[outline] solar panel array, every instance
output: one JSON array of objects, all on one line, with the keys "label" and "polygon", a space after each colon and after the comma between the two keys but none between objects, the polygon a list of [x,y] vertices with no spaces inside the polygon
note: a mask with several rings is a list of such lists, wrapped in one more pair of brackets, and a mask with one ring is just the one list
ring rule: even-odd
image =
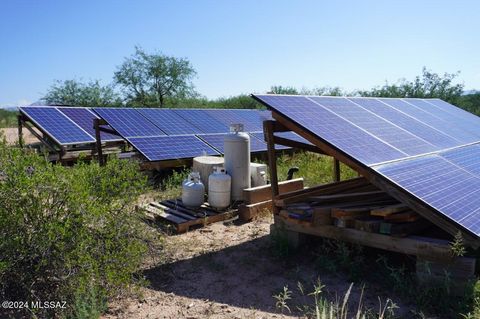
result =
[{"label": "solar panel array", "polygon": [[426,204],[439,214],[460,226],[475,236],[480,237],[480,118],[438,99],[341,98],[337,97],[262,95],[253,95],[256,99],[262,102],[279,115],[292,121],[327,144],[348,156],[353,160],[373,169],[377,174],[394,183],[421,203]]},{"label": "solar panel array", "polygon": [[95,139],[71,119],[57,109],[49,107],[35,107],[22,107],[21,111],[32,120],[32,122],[38,127],[51,136],[59,145],[65,145],[91,143],[95,142]]},{"label": "solar panel array", "polygon": [[[267,150],[262,131],[264,120],[272,119],[270,111],[219,109],[166,109],[144,108],[95,108],[91,109],[79,107],[32,107],[21,108],[22,112],[32,119],[38,118],[37,125],[44,128],[47,134],[52,135],[59,145],[95,143],[95,131],[93,127],[93,119],[101,118],[107,122],[109,127],[116,131],[121,137],[104,132],[100,132],[102,141],[120,141],[125,139],[150,161],[155,161],[193,157],[204,153],[214,155],[223,154],[223,140],[231,124],[240,123],[244,124],[244,128],[251,136],[251,152],[263,152]],[[290,138],[303,139],[297,135],[290,132]],[[277,146],[278,149],[286,149],[289,147]]]}]

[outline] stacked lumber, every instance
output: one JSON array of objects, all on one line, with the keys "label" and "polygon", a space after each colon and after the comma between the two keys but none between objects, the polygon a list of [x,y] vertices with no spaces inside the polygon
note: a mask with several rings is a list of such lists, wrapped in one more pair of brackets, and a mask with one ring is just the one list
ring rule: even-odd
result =
[{"label": "stacked lumber", "polygon": [[279,207],[279,215],[290,222],[313,227],[327,225],[332,225],[342,228],[353,228],[364,232],[379,233],[399,237],[417,233],[428,227],[429,223],[409,208],[368,182],[364,177],[354,179],[286,193],[279,195],[275,201],[275,205]]}]

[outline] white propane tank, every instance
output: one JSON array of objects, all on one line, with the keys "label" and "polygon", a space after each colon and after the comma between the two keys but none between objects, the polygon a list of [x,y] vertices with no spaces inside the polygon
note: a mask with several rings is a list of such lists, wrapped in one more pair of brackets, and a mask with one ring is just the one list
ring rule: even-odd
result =
[{"label": "white propane tank", "polygon": [[224,160],[226,172],[231,176],[231,194],[232,200],[243,200],[243,189],[251,187],[250,164],[250,139],[248,134],[243,132],[243,124],[232,124],[230,127],[230,134],[225,135],[224,142]]},{"label": "white propane tank", "polygon": [[222,157],[210,156],[200,156],[193,159],[192,171],[199,172],[200,174],[200,179],[204,182],[205,190],[208,194],[209,187],[208,189],[208,184],[210,174],[214,171],[214,167],[219,166],[224,166],[224,160]]},{"label": "white propane tank", "polygon": [[182,201],[185,206],[194,208],[195,207],[200,207],[204,203],[204,199],[205,189],[200,179],[200,174],[197,172],[191,172],[182,184]]},{"label": "white propane tank", "polygon": [[227,175],[223,167],[215,167],[213,173],[209,176],[208,181],[208,201],[211,206],[218,209],[222,209],[227,207],[230,205],[231,191],[231,176]]}]

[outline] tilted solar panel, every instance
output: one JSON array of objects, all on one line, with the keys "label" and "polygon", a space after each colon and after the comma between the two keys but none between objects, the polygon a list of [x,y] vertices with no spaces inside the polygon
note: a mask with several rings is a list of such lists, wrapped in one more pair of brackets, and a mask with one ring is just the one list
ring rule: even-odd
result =
[{"label": "tilted solar panel", "polygon": [[[478,133],[480,119],[443,101],[426,99],[342,98],[265,95],[253,96],[272,109],[276,117],[288,121],[297,126],[299,130],[304,130],[317,137],[318,141],[350,157],[353,162],[369,167],[374,175],[380,175],[373,179],[381,186],[389,185],[386,181],[397,185],[399,191],[391,194],[408,200],[407,205],[414,197],[422,207],[430,207],[433,212],[459,226],[471,234],[480,237],[480,137]],[[415,148],[406,148],[400,143],[405,137],[404,131],[418,138],[410,140]],[[371,137],[400,152],[393,152],[389,147],[379,146]],[[388,152],[382,158],[377,156],[382,148]],[[394,131],[396,135],[386,134],[381,130]],[[440,221],[433,215],[426,215],[433,221]],[[330,112],[319,111],[318,105],[322,106]],[[359,151],[357,147],[363,147],[363,152]],[[430,146],[425,148],[425,141]],[[404,198],[402,194],[410,196]]]},{"label": "tilted solar panel", "polygon": [[361,107],[349,100],[344,98],[312,97],[308,98],[364,131],[381,140],[392,147],[410,156],[441,149],[440,148],[420,138],[389,121]]},{"label": "tilted solar panel", "polygon": [[361,107],[393,123],[414,135],[436,146],[441,149],[460,145],[460,141],[453,138],[439,130],[422,122],[421,121],[398,110],[374,98],[350,98],[348,99]]},{"label": "tilted solar panel", "polygon": [[156,161],[180,159],[190,158],[203,155],[218,155],[220,154],[195,136],[191,135],[182,135],[178,136],[162,136],[140,137],[133,137],[127,138],[128,142],[147,158],[150,161]]},{"label": "tilted solar panel", "polygon": [[459,127],[450,120],[446,120],[441,118],[440,112],[435,112],[431,110],[432,114],[423,108],[420,108],[408,102],[408,100],[396,99],[377,99],[380,101],[407,115],[412,117],[425,124],[445,134],[458,141],[458,145],[469,143],[476,141],[477,137],[473,134]]},{"label": "tilted solar panel", "polygon": [[191,124],[183,118],[178,115],[174,110],[169,109],[147,108],[138,108],[137,110],[149,120],[153,123],[168,135],[172,135],[195,134],[202,133],[202,131]]},{"label": "tilted solar panel", "polygon": [[225,133],[229,132],[229,126],[224,124],[210,116],[204,110],[194,109],[175,109],[174,112],[180,116],[203,133]]},{"label": "tilted solar panel", "polygon": [[[265,141],[265,137],[263,132],[251,132],[253,133],[248,133],[252,136],[257,139],[261,141],[265,144],[265,150],[267,150],[267,145]],[[278,150],[283,150],[290,149],[290,147],[282,145],[276,144],[275,145],[275,149]],[[290,132],[281,132],[284,133],[292,133]],[[278,135],[278,133],[274,134],[277,135]]]},{"label": "tilted solar panel", "polygon": [[314,101],[302,96],[257,95],[254,95],[259,99],[268,105],[274,107],[275,111],[290,118],[295,118],[295,121],[314,134],[321,137],[328,143],[343,150],[350,156],[358,159],[363,163],[367,165],[406,157],[409,155],[397,149],[349,122],[337,115],[322,107]]},{"label": "tilted solar panel", "polygon": [[19,110],[32,120],[38,127],[42,129],[60,145],[83,144],[92,143],[96,140],[61,112],[53,107],[39,107],[31,106],[29,107],[21,107]]},{"label": "tilted solar panel", "polygon": [[[88,109],[83,107],[58,107],[56,108],[79,126],[94,138],[95,138],[95,131],[93,127],[93,120],[99,118],[98,116]],[[117,141],[122,140],[122,138],[105,132],[100,132],[102,141]]]},{"label": "tilted solar panel", "polygon": [[134,109],[130,108],[94,108],[93,110],[111,126],[116,131],[123,137],[155,136],[166,135],[163,131],[145,118],[141,113]]}]

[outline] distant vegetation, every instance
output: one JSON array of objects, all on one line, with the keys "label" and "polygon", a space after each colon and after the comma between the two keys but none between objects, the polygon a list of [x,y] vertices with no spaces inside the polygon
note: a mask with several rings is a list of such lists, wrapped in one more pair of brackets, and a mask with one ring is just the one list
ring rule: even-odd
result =
[{"label": "distant vegetation", "polygon": [[0,110],[0,128],[15,127],[17,126],[17,113],[18,112],[1,109]]}]

